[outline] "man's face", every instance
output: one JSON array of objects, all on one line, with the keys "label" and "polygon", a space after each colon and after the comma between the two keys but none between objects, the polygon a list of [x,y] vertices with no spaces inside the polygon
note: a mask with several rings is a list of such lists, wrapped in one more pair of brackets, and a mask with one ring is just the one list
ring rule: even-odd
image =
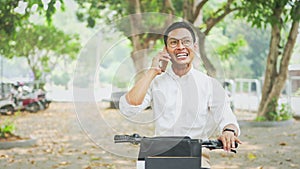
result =
[{"label": "man's face", "polygon": [[167,50],[171,57],[171,60],[173,64],[183,65],[184,64],[188,64],[192,62],[196,48],[197,45],[193,42],[193,39],[191,34],[187,29],[183,28],[179,28],[172,31],[168,34],[167,45]]}]

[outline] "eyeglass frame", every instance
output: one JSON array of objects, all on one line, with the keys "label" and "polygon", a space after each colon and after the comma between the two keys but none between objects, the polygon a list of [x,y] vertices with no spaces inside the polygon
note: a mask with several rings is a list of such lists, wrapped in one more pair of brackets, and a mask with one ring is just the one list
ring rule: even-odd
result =
[{"label": "eyeglass frame", "polygon": [[[178,39],[171,37],[171,38],[167,40],[167,46],[171,48],[176,48],[178,45],[180,40],[181,42],[181,44],[186,47],[188,47],[192,45],[194,43],[192,38],[190,37],[184,37],[180,39]],[[170,40],[176,40],[176,45],[170,45],[170,41],[169,43]],[[190,40],[190,44],[186,45],[183,40]]]}]

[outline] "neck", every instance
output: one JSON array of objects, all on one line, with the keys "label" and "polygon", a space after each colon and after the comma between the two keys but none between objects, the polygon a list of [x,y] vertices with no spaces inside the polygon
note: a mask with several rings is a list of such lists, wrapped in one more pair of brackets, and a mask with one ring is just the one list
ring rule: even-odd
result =
[{"label": "neck", "polygon": [[177,65],[173,63],[172,66],[172,70],[173,68],[174,73],[180,77],[188,73],[189,71],[192,67],[191,63],[182,65]]}]

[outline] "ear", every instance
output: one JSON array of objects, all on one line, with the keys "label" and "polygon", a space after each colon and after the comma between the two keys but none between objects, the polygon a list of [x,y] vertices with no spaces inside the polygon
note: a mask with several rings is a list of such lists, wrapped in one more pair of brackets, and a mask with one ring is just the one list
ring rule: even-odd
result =
[{"label": "ear", "polygon": [[195,46],[193,46],[195,51],[198,52],[199,52],[199,47],[197,42],[196,41],[193,45]]},{"label": "ear", "polygon": [[197,48],[198,50],[198,44],[197,40],[194,44],[194,48]]}]

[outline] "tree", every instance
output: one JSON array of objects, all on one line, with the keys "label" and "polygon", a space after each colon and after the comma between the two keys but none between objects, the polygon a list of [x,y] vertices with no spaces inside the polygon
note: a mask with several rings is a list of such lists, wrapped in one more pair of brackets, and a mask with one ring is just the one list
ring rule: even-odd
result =
[{"label": "tree", "polygon": [[[148,53],[153,47],[158,39],[161,39],[161,34],[149,33],[138,33],[142,30],[145,32],[151,32],[151,29],[155,28],[158,32],[162,32],[165,27],[170,23],[172,17],[170,14],[170,18],[164,19],[166,18],[155,17],[150,14],[147,16],[140,15],[139,13],[152,11],[156,12],[160,11],[165,13],[169,13],[169,8],[171,8],[169,0],[165,1],[153,1],[137,0],[123,1],[119,0],[113,1],[105,0],[100,2],[96,0],[93,0],[89,2],[85,2],[78,0],[76,0],[80,7],[77,13],[78,19],[81,21],[87,21],[89,27],[94,27],[98,19],[102,19],[109,23],[115,23],[118,19],[127,18],[120,21],[122,23],[116,23],[115,27],[126,36],[127,36],[130,41],[133,48],[131,55],[134,65],[138,74],[142,74],[143,70],[148,66],[148,61],[147,59]],[[165,20],[170,19],[169,22]],[[137,74],[137,79],[139,76]]]},{"label": "tree", "polygon": [[7,53],[9,52],[10,48],[9,44],[8,46],[10,40],[14,35],[18,29],[21,29],[22,25],[27,24],[32,13],[38,13],[42,16],[45,17],[48,24],[51,25],[52,17],[53,15],[56,11],[56,7],[59,1],[62,9],[64,9],[63,2],[63,0],[49,0],[47,3],[39,0],[29,0],[25,2],[20,0],[5,0],[0,2],[0,54]]},{"label": "tree", "polygon": [[32,24],[28,24],[20,30],[16,32],[13,39],[9,42],[10,50],[8,53],[4,53],[4,56],[11,58],[16,57],[22,57],[26,58],[28,64],[33,74],[34,81],[43,81],[47,73],[54,69],[57,63],[66,59],[70,59],[71,60],[75,59],[80,47],[77,35],[68,35],[52,26],[36,25]]},{"label": "tree", "polygon": [[68,87],[68,83],[70,80],[71,79],[68,73],[66,72],[62,72],[64,73],[58,75],[54,75],[53,74],[52,79],[55,85],[60,85],[64,86],[67,91]]},{"label": "tree", "polygon": [[258,112],[258,117],[262,116],[269,120],[274,120],[274,116],[278,115],[277,106],[277,102],[286,81],[288,73],[288,67],[289,63],[295,44],[298,33],[300,16],[300,0],[274,0],[270,1],[258,0],[254,0],[252,1],[242,1],[245,10],[241,10],[239,14],[253,24],[253,26],[266,28],[267,26],[271,26],[271,36],[268,56],[266,65],[266,69],[264,77],[264,82],[262,90],[262,97],[259,105]]},{"label": "tree", "polygon": [[32,13],[37,12],[41,15],[44,16],[49,24],[51,23],[53,14],[56,12],[56,4],[57,6],[59,1],[62,9],[64,9],[63,2],[63,0],[49,0],[48,2],[44,2],[39,0],[29,0],[25,2],[20,0],[5,0],[0,2],[0,23],[1,33],[6,33],[10,35],[14,33],[18,27],[21,27],[23,23],[28,21],[29,18]]},{"label": "tree", "polygon": [[[202,15],[203,20],[201,25],[200,23],[199,29],[196,29],[196,30],[199,40],[198,44],[200,52],[201,59],[203,62],[204,66],[207,71],[207,74],[214,77],[217,76],[217,71],[215,67],[212,63],[208,58],[206,50],[206,44],[205,46],[206,37],[215,26],[222,21],[225,17],[231,13],[240,9],[241,8],[236,1],[237,0],[229,0],[218,3],[218,5],[215,1],[211,6],[213,6],[213,8],[207,5],[208,1],[209,0],[202,0],[201,2],[195,3],[195,1],[184,1],[184,7],[183,14],[184,18],[193,23],[197,26],[196,23],[199,17],[201,11],[203,11],[203,17]],[[195,5],[194,6],[191,4],[195,4]]]},{"label": "tree", "polygon": [[[131,27],[123,30],[130,30],[134,36],[129,37],[133,47],[132,55],[131,56],[135,65],[136,71],[139,72],[144,69],[147,62],[146,58],[147,54],[147,50],[146,53],[136,52],[145,49],[150,49],[157,40],[162,38],[156,34],[135,34],[140,29],[146,29],[157,28],[157,30],[163,30],[172,20],[174,15],[175,16],[181,17],[191,23],[195,23],[199,20],[199,16],[205,5],[207,4],[208,0],[203,0],[199,2],[194,0],[175,1],[169,0],[160,1],[130,0],[126,1],[118,0],[113,1],[103,0],[102,1],[94,0],[87,2],[76,0],[80,7],[77,13],[78,19],[81,21],[87,21],[89,27],[94,27],[98,19],[105,19],[110,23],[117,18],[121,18],[133,14],[138,14],[129,18],[131,19],[125,24]],[[200,56],[209,75],[216,76],[216,70],[208,58],[205,49],[205,36],[209,34],[210,30],[226,16],[232,12],[239,9],[235,0],[228,0],[225,2],[215,3],[218,7],[213,9],[205,14],[203,23],[197,32],[199,39]],[[152,20],[145,21],[144,15],[137,15],[146,12],[156,12],[168,14],[171,16],[163,19],[161,18],[149,18]],[[122,31],[122,28],[118,30]]]},{"label": "tree", "polygon": [[[243,18],[239,19],[235,19],[232,17],[227,17],[223,27],[223,31],[227,37],[230,37],[230,39],[234,39],[238,36],[242,35],[247,43],[247,49],[241,53],[239,55],[243,57],[244,58],[239,57],[242,59],[250,63],[249,67],[250,65],[251,70],[253,73],[246,76],[238,76],[236,77],[245,78],[245,77],[252,78],[256,78],[260,79],[263,76],[265,69],[266,56],[268,52],[270,35],[265,32],[270,30],[269,28],[266,30],[251,27],[250,23],[246,22]],[[239,75],[242,75],[240,70],[239,72],[235,72]],[[244,70],[245,66],[243,66]]]},{"label": "tree", "polygon": [[[79,44],[77,35],[68,35],[52,26],[52,17],[58,8],[64,10],[64,4],[63,0],[51,0],[47,1],[33,0],[25,1],[6,0],[0,2],[0,54],[7,58],[20,57],[25,57],[33,75],[33,80],[39,81],[43,81],[48,73],[53,69],[59,61],[71,59],[75,59],[80,46]],[[45,18],[45,25],[36,25],[31,23],[30,16],[38,13],[41,17]],[[43,85],[39,86],[43,88]]]}]

